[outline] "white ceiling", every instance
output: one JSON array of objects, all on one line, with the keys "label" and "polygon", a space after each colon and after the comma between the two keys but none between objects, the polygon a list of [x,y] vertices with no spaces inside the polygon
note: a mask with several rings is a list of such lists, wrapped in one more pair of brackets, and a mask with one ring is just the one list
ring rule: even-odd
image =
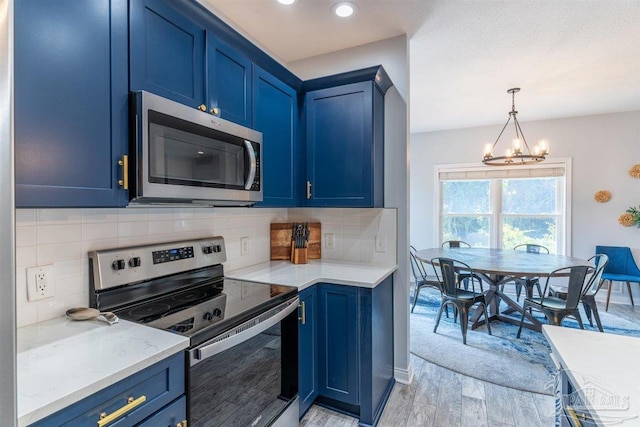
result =
[{"label": "white ceiling", "polygon": [[330,15],[330,8],[337,0],[298,0],[291,6],[282,6],[275,0],[199,0],[285,64],[290,62],[404,34],[410,37],[410,107],[411,133],[505,123],[512,101],[506,89],[517,86],[523,90],[515,96],[521,122],[536,120],[635,110],[640,110],[640,0],[351,0],[358,5],[358,13],[345,21]]}]

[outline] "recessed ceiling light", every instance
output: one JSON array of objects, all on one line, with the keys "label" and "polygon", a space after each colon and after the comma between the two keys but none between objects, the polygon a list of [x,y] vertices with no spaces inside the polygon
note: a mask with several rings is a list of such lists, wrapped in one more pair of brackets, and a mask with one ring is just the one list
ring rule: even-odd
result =
[{"label": "recessed ceiling light", "polygon": [[276,0],[280,3],[284,5],[290,5],[294,3],[296,1],[294,0]]},{"label": "recessed ceiling light", "polygon": [[333,5],[332,8],[333,13],[342,18],[345,18],[351,16],[357,10],[357,6],[351,2],[340,2]]}]

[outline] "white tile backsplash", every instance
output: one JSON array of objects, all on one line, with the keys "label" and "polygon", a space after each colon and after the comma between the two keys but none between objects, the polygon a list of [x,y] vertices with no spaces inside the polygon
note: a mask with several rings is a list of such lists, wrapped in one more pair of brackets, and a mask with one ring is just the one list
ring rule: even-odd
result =
[{"label": "white tile backsplash", "polygon": [[[270,226],[271,222],[313,221],[322,223],[322,258],[392,265],[396,265],[396,211],[392,209],[270,208],[142,208],[123,209],[17,209],[16,214],[16,284],[17,326],[22,326],[61,316],[68,308],[88,305],[88,269],[87,252],[94,250],[219,235],[224,236],[227,250],[225,269],[232,270],[267,261],[270,256]],[[26,268],[53,263],[56,293],[54,297],[35,302],[27,302],[26,281]],[[378,233],[386,236],[387,250],[384,254],[375,252],[375,237]],[[324,233],[334,233],[336,246],[333,250],[324,247]],[[242,256],[240,250],[240,238],[249,236],[249,254]]]}]

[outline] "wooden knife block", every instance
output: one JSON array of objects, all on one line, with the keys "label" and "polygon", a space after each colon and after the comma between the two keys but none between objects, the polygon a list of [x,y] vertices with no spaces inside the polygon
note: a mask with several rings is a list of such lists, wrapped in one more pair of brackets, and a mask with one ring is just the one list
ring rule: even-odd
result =
[{"label": "wooden knife block", "polygon": [[300,264],[307,263],[309,259],[321,259],[321,223],[308,223],[310,234],[307,244],[307,248],[294,248],[292,240],[292,222],[287,223],[272,223],[270,230],[270,260],[288,260],[295,264]]},{"label": "wooden knife block", "polygon": [[295,264],[306,264],[308,259],[308,247],[306,248],[296,248],[294,247],[294,243],[292,241],[291,248],[291,262]]}]

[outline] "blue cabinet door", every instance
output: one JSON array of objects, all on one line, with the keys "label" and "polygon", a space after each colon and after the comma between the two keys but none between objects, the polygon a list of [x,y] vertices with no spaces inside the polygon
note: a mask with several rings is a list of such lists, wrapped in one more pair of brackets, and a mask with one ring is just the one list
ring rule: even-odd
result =
[{"label": "blue cabinet door", "polygon": [[318,395],[318,326],[316,318],[317,314],[317,287],[313,286],[299,293],[300,303],[300,321],[298,329],[299,341],[299,357],[298,392],[300,400],[299,414],[301,419]]},{"label": "blue cabinet door", "polygon": [[263,188],[263,201],[259,206],[296,206],[299,199],[300,180],[298,176],[299,167],[302,162],[298,141],[297,125],[298,121],[297,95],[295,90],[277,79],[258,67],[254,65],[253,82],[253,107],[254,129],[263,133],[263,160],[262,164]]},{"label": "blue cabinet door", "polygon": [[305,96],[305,108],[307,163],[307,179],[310,186],[306,202],[307,206],[382,207],[383,175],[383,97],[371,81],[366,81],[307,92]]},{"label": "blue cabinet door", "polygon": [[205,104],[204,76],[205,40],[205,30],[194,22],[176,11],[180,6],[180,2],[168,0],[140,0],[131,2],[130,11],[130,90],[145,90],[195,108]]},{"label": "blue cabinet door", "polygon": [[15,66],[14,82],[16,207],[98,207],[127,205],[128,193],[119,187],[118,180],[122,173],[118,164],[119,157],[127,153],[127,93],[128,89],[127,24],[127,0],[98,0],[87,2],[72,0],[62,0],[51,2],[36,0],[22,0],[15,3]]},{"label": "blue cabinet door", "polygon": [[252,64],[250,60],[239,52],[233,49],[210,32],[207,32],[207,88],[209,112],[217,107],[217,114],[223,118],[248,127],[252,125],[251,115],[252,85]]},{"label": "blue cabinet door", "polygon": [[349,405],[359,405],[359,354],[360,350],[358,328],[357,288],[353,287],[328,284],[320,284],[318,291],[319,300],[318,309],[318,332],[319,342],[318,379],[319,395]]}]

